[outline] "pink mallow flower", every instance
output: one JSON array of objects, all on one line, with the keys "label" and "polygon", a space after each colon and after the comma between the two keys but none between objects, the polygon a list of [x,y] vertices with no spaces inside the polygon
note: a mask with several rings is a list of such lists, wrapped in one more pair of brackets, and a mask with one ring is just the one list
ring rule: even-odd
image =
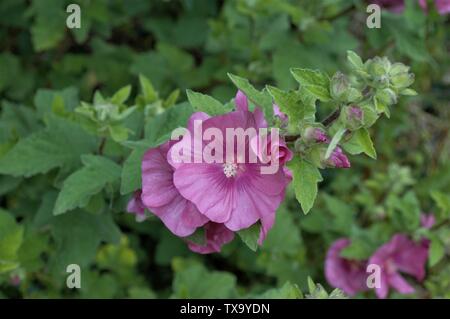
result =
[{"label": "pink mallow flower", "polygon": [[374,288],[376,295],[380,298],[386,298],[389,292],[389,287],[393,288],[402,294],[410,294],[416,290],[401,276],[400,272],[408,274],[414,277],[419,281],[423,280],[425,276],[425,266],[428,255],[428,244],[424,241],[417,243],[411,240],[405,234],[395,234],[390,241],[378,248],[369,260],[368,264],[373,264],[378,265],[381,269],[381,280],[379,288]]},{"label": "pink mallow flower", "polygon": [[[251,151],[250,142],[247,138],[244,146],[245,154],[238,154],[239,147],[234,148],[234,162],[229,162],[225,154],[226,141],[224,141],[223,149],[216,150],[215,158],[221,158],[220,163],[178,163],[169,157],[168,158],[174,170],[173,182],[182,197],[194,204],[202,216],[215,223],[223,224],[232,231],[237,231],[247,228],[260,221],[262,226],[259,241],[261,245],[268,231],[273,225],[275,218],[275,212],[284,198],[285,190],[291,179],[290,175],[281,163],[273,174],[261,174],[261,168],[268,165],[259,161],[250,164],[247,159]],[[223,138],[227,136],[226,129],[244,129],[253,128],[257,131],[261,128],[267,128],[267,123],[261,111],[257,106],[253,112],[248,111],[248,101],[243,93],[239,92],[235,99],[236,111],[213,117],[197,113],[192,116],[198,120],[202,120],[202,130],[206,131],[210,128],[220,131]],[[187,149],[192,150],[191,158],[194,158],[195,148],[191,145],[201,145],[200,150],[204,151],[209,145],[198,134],[194,134],[193,124],[189,123],[188,128],[191,134],[186,134],[178,143],[176,149]],[[280,148],[284,151],[277,154],[284,159],[290,159],[292,155],[290,150],[280,141]],[[241,163],[235,159],[245,157],[245,161]]]},{"label": "pink mallow flower", "polygon": [[325,262],[325,275],[328,282],[333,287],[341,289],[348,295],[352,296],[359,292],[367,290],[366,280],[367,276],[366,269],[367,261],[350,260],[340,256],[341,251],[346,247],[350,245],[350,240],[346,238],[342,238],[335,241],[328,250]]},{"label": "pink mallow flower", "polygon": [[[158,147],[150,149],[145,153],[142,163],[142,193],[140,197],[143,206],[160,218],[167,228],[174,234],[185,239],[190,249],[199,253],[219,252],[222,245],[232,240],[236,231],[250,227],[257,222],[261,223],[261,230],[258,243],[261,244],[274,222],[276,210],[284,197],[286,188],[291,179],[290,174],[284,166],[280,164],[278,170],[273,174],[261,174],[260,168],[265,165],[259,161],[255,163],[239,162],[207,163],[203,161],[199,163],[186,163],[173,160],[171,150],[187,147],[193,152],[197,149],[191,146],[200,143],[202,151],[208,146],[198,134],[194,134],[194,122],[201,121],[203,130],[214,128],[222,131],[222,136],[226,136],[225,128],[255,128],[268,127],[260,108],[255,107],[254,112],[249,112],[247,98],[239,93],[235,99],[236,111],[219,116],[211,117],[204,113],[193,113],[188,122],[187,129],[191,134],[185,134],[179,141],[169,141]],[[205,233],[205,245],[198,245],[187,238],[203,226]],[[281,140],[278,145],[280,149],[278,158],[284,163],[293,156]],[[137,212],[141,209],[137,195],[129,204],[130,210]],[[245,145],[246,154],[250,153],[249,140]],[[268,145],[273,152],[273,145]],[[196,138],[201,139],[194,142]]]}]

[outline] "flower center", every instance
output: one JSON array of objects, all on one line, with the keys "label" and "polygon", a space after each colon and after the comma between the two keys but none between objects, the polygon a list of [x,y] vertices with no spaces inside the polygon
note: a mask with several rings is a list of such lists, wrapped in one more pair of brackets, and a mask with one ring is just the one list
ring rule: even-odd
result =
[{"label": "flower center", "polygon": [[223,171],[226,177],[228,178],[235,177],[237,174],[238,167],[237,164],[233,163],[227,163],[223,164]]}]

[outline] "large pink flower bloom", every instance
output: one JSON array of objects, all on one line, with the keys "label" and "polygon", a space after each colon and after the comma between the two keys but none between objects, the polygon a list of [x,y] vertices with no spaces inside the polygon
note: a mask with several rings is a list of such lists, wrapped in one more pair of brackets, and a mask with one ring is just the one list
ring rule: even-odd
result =
[{"label": "large pink flower bloom", "polygon": [[[215,157],[222,159],[217,163],[180,163],[174,159],[170,152],[168,159],[174,169],[174,175],[173,182],[182,197],[193,203],[197,207],[199,212],[213,222],[225,225],[229,230],[236,231],[247,228],[260,221],[262,226],[259,244],[263,241],[267,232],[273,225],[275,218],[275,212],[284,197],[286,187],[291,179],[282,164],[274,174],[261,174],[261,168],[266,165],[258,161],[250,164],[248,160],[251,149],[248,137],[245,141],[245,154],[238,154],[239,147],[234,147],[234,161],[229,161],[225,154],[225,148],[216,150]],[[202,146],[198,149],[202,152],[210,146],[198,134],[194,134],[194,119],[202,121],[202,132],[211,128],[219,130],[224,139],[227,135],[226,129],[252,129],[266,128],[267,124],[260,109],[256,107],[253,113],[248,110],[248,102],[244,95],[239,92],[235,100],[237,110],[220,116],[209,117],[205,114],[196,113],[191,118],[188,129],[191,134],[186,134],[176,146],[177,149],[187,149],[191,151],[191,158],[195,157],[193,144]],[[289,159],[292,155],[285,145],[280,142],[280,147],[283,151],[282,159]],[[238,158],[245,158],[244,162],[235,161]],[[225,139],[223,144],[227,145]]]},{"label": "large pink flower bloom", "polygon": [[366,267],[367,261],[358,261],[346,259],[340,256],[341,251],[346,247],[350,245],[350,239],[343,238],[334,242],[328,250],[325,262],[325,275],[328,282],[331,286],[342,289],[348,295],[352,296],[361,291],[367,290],[366,279],[367,278]]},{"label": "large pink flower bloom", "polygon": [[417,243],[409,239],[406,235],[400,234],[395,234],[390,241],[379,247],[369,260],[368,264],[373,264],[378,265],[381,269],[381,284],[379,288],[375,288],[376,295],[380,298],[386,298],[389,292],[389,286],[403,294],[413,293],[416,290],[401,276],[400,271],[415,277],[418,281],[422,281],[425,276],[425,264],[428,257],[428,243],[424,241]]},{"label": "large pink flower bloom", "polygon": [[[245,160],[242,164],[240,161],[215,163],[199,162],[188,163],[175,161],[171,151],[178,147],[187,146],[192,154],[198,149],[192,146],[199,142],[201,152],[211,147],[203,141],[203,132],[210,127],[220,131],[225,139],[227,128],[256,129],[268,127],[263,115],[258,107],[254,112],[248,111],[248,102],[245,96],[239,92],[235,99],[236,111],[221,116],[211,117],[204,113],[194,113],[189,120],[187,129],[190,134],[185,134],[179,141],[169,141],[158,147],[150,149],[145,153],[142,163],[142,191],[135,193],[128,206],[128,210],[141,216],[146,208],[161,219],[167,228],[176,235],[185,238],[190,249],[199,253],[208,253],[220,251],[221,246],[232,240],[236,231],[249,227],[260,221],[262,227],[258,243],[261,244],[275,220],[275,212],[284,197],[286,187],[291,179],[290,173],[283,165],[293,157],[283,140],[276,142],[269,141],[267,147],[281,163],[274,174],[262,174],[260,168],[271,163],[261,163],[256,155],[256,162],[249,163],[248,159],[251,151],[250,140],[245,140],[245,155],[235,153],[236,157],[243,156]],[[205,245],[200,245],[190,241],[188,237],[201,227],[205,229]],[[201,122],[203,129],[199,136],[194,133],[196,121]],[[225,149],[218,148],[216,155],[225,157]],[[235,146],[235,151],[241,149]]]}]

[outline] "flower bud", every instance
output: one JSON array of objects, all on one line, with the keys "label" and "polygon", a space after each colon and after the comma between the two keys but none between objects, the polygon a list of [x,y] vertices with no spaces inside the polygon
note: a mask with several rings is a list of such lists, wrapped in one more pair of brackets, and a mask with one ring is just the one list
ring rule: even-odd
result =
[{"label": "flower bud", "polygon": [[392,86],[399,90],[400,90],[409,86],[414,82],[415,78],[414,74],[410,73],[398,73],[400,74],[393,75],[390,79]]},{"label": "flower bud", "polygon": [[362,127],[364,123],[364,112],[360,107],[355,105],[347,106],[344,110],[344,114],[345,118],[344,121],[346,125],[347,128],[351,130],[356,130]]},{"label": "flower bud", "polygon": [[390,61],[386,57],[380,58],[381,57],[376,57],[368,61],[367,68],[368,72],[373,80],[373,84],[377,87],[387,87],[389,84],[389,73],[391,66]]},{"label": "flower bud", "polygon": [[380,57],[376,57],[368,61],[368,69],[369,73],[373,76],[378,77],[386,75],[390,71],[391,65],[390,61],[385,57],[381,58]]},{"label": "flower bud", "polygon": [[336,72],[332,78],[331,80],[330,87],[331,95],[333,99],[340,100],[345,100],[348,94],[348,92],[350,88],[350,84],[349,80],[347,76],[340,72]]},{"label": "flower bud", "polygon": [[396,104],[397,102],[397,96],[395,92],[392,89],[386,88],[385,89],[379,90],[376,95],[376,97],[381,103],[385,105],[389,105]]},{"label": "flower bud", "polygon": [[304,141],[308,143],[325,143],[329,142],[329,139],[325,131],[319,128],[315,127],[309,127],[305,129],[303,134],[302,135]]},{"label": "flower bud", "polygon": [[325,148],[321,155],[321,160],[322,164],[326,167],[337,168],[347,168],[351,167],[351,166],[350,162],[345,154],[339,146],[336,146],[332,153],[328,159],[325,159],[325,154],[326,150]]}]

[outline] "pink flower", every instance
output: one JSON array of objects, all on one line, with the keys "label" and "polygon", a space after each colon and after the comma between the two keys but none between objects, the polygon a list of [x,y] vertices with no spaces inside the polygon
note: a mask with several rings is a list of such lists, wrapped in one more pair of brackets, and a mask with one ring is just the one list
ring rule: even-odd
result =
[{"label": "pink flower", "polygon": [[389,287],[393,288],[402,294],[409,294],[415,291],[413,287],[401,276],[400,271],[415,277],[418,281],[422,281],[425,276],[425,264],[428,257],[428,244],[423,241],[419,243],[414,242],[405,235],[401,234],[395,234],[390,241],[379,247],[369,260],[368,264],[373,264],[378,265],[381,269],[381,284],[379,288],[375,288],[376,295],[380,298],[386,298],[389,292]]},{"label": "pink flower", "polygon": [[424,228],[425,228],[429,229],[433,227],[436,221],[435,218],[436,217],[432,214],[431,213],[429,214],[422,213],[420,217],[421,226]]},{"label": "pink flower", "polygon": [[329,139],[324,131],[318,128],[314,129],[314,138],[316,142],[321,143],[329,143],[330,140]]},{"label": "pink flower", "polygon": [[[450,0],[435,0],[434,5],[435,3],[436,8],[440,15],[444,15],[450,13]],[[425,0],[419,0],[419,3],[421,7],[425,10],[427,10],[427,1]]]},{"label": "pink flower", "polygon": [[[234,161],[226,161],[225,148],[215,148],[214,152],[222,161],[212,163],[205,161],[195,162],[196,143],[200,143],[200,151],[212,150],[210,144],[203,140],[204,133],[208,128],[219,130],[225,138],[227,128],[257,129],[268,127],[263,115],[258,107],[254,112],[249,112],[247,98],[239,91],[235,99],[236,111],[210,118],[206,113],[194,113],[188,121],[187,130],[190,134],[185,134],[180,140],[167,142],[158,147],[150,149],[145,153],[142,163],[142,196],[135,196],[129,204],[129,211],[138,212],[146,208],[159,217],[170,231],[180,237],[188,237],[201,227],[204,227],[206,239],[205,245],[199,245],[186,238],[189,249],[199,253],[219,252],[222,246],[233,239],[235,231],[247,228],[260,221],[262,226],[258,243],[261,244],[275,220],[275,212],[284,197],[286,187],[291,180],[290,172],[282,165],[291,158],[292,154],[283,141],[274,142],[270,141],[266,146],[281,163],[274,174],[262,174],[260,169],[268,164],[257,160],[254,164],[247,161],[251,150],[249,139],[245,140],[243,147],[245,154],[236,154],[240,147],[235,147]],[[176,149],[184,149],[185,145],[195,161],[189,162],[179,162],[173,156]],[[197,123],[201,123],[202,131],[199,136],[195,132]],[[244,157],[244,162],[236,161],[239,156]],[[143,201],[140,207],[139,197]]]},{"label": "pink flower", "polygon": [[[261,168],[267,165],[258,161],[252,164],[247,161],[250,151],[250,141],[246,138],[244,150],[246,154],[238,154],[239,147],[234,147],[234,161],[230,161],[225,155],[225,148],[214,155],[222,160],[218,163],[176,163],[173,158],[168,158],[174,170],[173,183],[183,198],[194,204],[200,213],[212,222],[223,224],[230,230],[235,231],[247,228],[260,221],[262,226],[259,242],[261,244],[268,230],[273,226],[276,210],[284,198],[286,187],[291,179],[284,167],[280,165],[274,174],[261,174]],[[226,129],[252,129],[266,128],[267,124],[261,111],[257,106],[253,112],[248,111],[248,102],[243,93],[239,91],[235,99],[236,105],[236,111],[213,117],[197,113],[192,116],[188,128],[191,134],[186,134],[177,145],[177,149],[189,149],[194,151],[192,145],[200,145],[203,152],[209,145],[194,133],[193,117],[201,121],[203,133],[210,128],[220,130],[222,136],[227,136]],[[291,155],[287,148],[283,148],[282,159],[288,159]],[[237,158],[246,158],[243,162],[236,161]],[[191,154],[191,159],[196,154]],[[281,141],[279,146],[283,146]]]},{"label": "pink flower", "polygon": [[346,247],[350,245],[350,239],[343,238],[334,242],[329,249],[325,261],[325,275],[328,282],[331,286],[342,289],[347,294],[351,296],[355,295],[358,292],[367,290],[366,280],[367,276],[366,271],[366,261],[357,261],[344,258],[340,256],[341,251]]},{"label": "pink flower", "polygon": [[144,205],[153,213],[160,218],[168,229],[177,236],[184,237],[193,234],[198,227],[202,226],[208,222],[208,218],[199,213],[196,206],[191,202],[182,196],[174,184],[173,180],[174,170],[167,160],[167,153],[169,149],[175,142],[169,141],[160,146],[149,150],[145,153],[142,163],[142,193],[141,198]]},{"label": "pink flower", "polygon": [[135,214],[135,217],[137,222],[141,222],[145,220],[147,218],[145,214],[145,207],[143,203],[142,204],[141,196],[142,192],[141,190],[134,192],[133,196],[128,203],[127,208],[127,212]]},{"label": "pink flower", "polygon": [[193,251],[201,254],[205,254],[217,252],[220,252],[221,246],[233,240],[234,236],[234,233],[222,224],[209,222],[203,226],[205,231],[205,241],[204,245],[201,245],[188,240],[188,247]]},{"label": "pink flower", "polygon": [[327,161],[327,164],[332,167],[339,168],[349,168],[352,166],[351,165],[347,157],[339,146],[336,146]]}]

